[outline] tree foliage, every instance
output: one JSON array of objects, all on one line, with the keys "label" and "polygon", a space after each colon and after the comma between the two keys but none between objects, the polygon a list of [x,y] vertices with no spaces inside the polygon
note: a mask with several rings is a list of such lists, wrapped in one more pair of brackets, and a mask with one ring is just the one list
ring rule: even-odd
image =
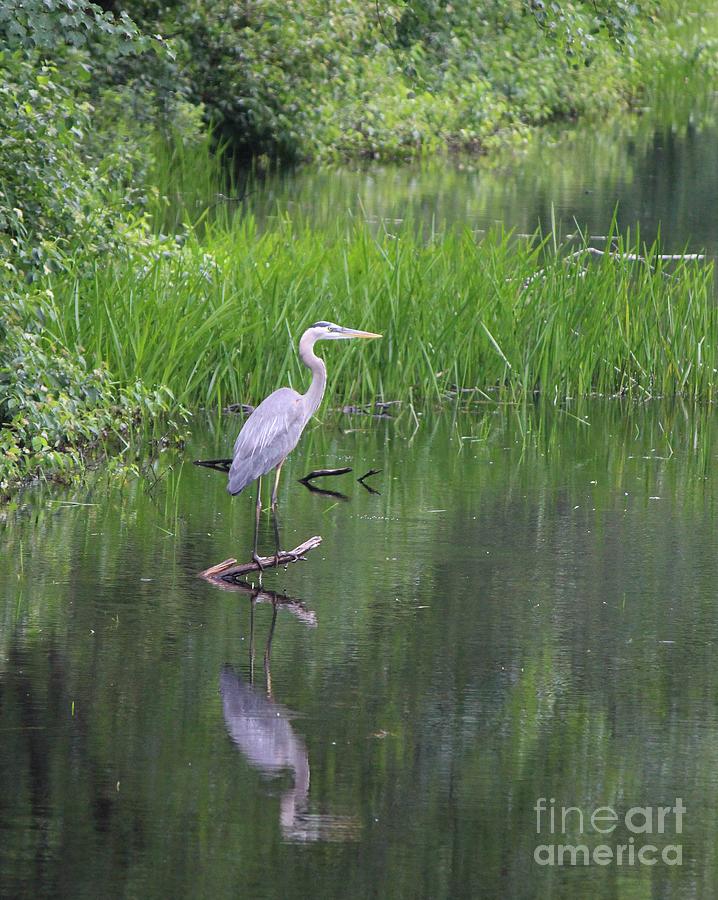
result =
[{"label": "tree foliage", "polygon": [[666,7],[657,0],[479,0],[405,0],[371,3],[343,0],[329,4],[322,0],[177,0],[164,6],[153,0],[114,0],[113,9],[128,12],[149,31],[172,36],[191,100],[204,106],[208,117],[238,152],[300,158],[362,155],[400,157],[448,145],[472,149],[490,146],[497,134],[521,134],[525,126],[568,115],[599,114],[626,101],[638,88],[636,49],[641,40],[661,41]]},{"label": "tree foliage", "polygon": [[10,49],[21,49],[43,53],[63,52],[67,48],[79,48],[92,49],[96,54],[103,55],[107,52],[118,54],[135,53],[147,44],[147,40],[124,10],[115,15],[104,11],[98,6],[86,0],[5,0],[0,9],[0,43]]}]

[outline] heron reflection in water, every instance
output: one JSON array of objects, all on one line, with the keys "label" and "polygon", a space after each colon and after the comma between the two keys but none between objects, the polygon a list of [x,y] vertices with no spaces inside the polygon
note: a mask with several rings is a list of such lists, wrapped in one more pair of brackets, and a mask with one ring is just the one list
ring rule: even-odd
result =
[{"label": "heron reflection in water", "polygon": [[312,379],[308,391],[303,394],[286,387],[274,391],[257,406],[244,424],[235,442],[227,489],[233,495],[237,495],[253,481],[258,479],[253,551],[252,558],[261,570],[264,566],[258,554],[258,538],[261,509],[261,479],[274,468],[275,476],[271,499],[271,506],[274,517],[275,545],[275,564],[279,565],[280,549],[279,528],[276,516],[278,486],[282,467],[287,457],[296,446],[307,424],[320,405],[326,387],[327,373],[324,361],[314,353],[314,345],[318,340],[368,339],[381,338],[379,334],[347,328],[320,320],[304,332],[299,343],[299,357],[312,373]]},{"label": "heron reflection in water", "polygon": [[[247,585],[236,584],[234,588],[252,595],[250,618],[250,658],[249,679],[245,678],[230,666],[224,666],[220,676],[220,690],[225,724],[230,738],[250,764],[266,776],[277,777],[287,772],[291,772],[292,784],[282,795],[280,803],[280,823],[283,837],[288,841],[299,842],[355,840],[358,835],[358,822],[352,817],[309,814],[310,765],[306,745],[290,724],[294,714],[275,701],[272,694],[270,659],[278,608],[287,607],[307,625],[317,624],[301,602],[269,591],[255,591]],[[274,607],[264,655],[265,690],[254,685],[254,612],[256,602],[271,602]]]}]

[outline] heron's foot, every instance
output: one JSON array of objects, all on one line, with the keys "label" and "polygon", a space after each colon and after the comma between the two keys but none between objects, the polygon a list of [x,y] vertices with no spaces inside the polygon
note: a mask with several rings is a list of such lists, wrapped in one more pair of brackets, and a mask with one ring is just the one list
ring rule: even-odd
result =
[{"label": "heron's foot", "polygon": [[[297,555],[289,551],[283,551],[281,550],[275,553],[275,566],[279,567],[279,565],[284,564],[285,566],[291,562],[297,561],[300,557]],[[283,563],[280,563],[280,558],[283,558]]]},{"label": "heron's foot", "polygon": [[262,562],[262,558],[258,555],[256,551],[253,551],[252,555],[252,559],[255,564],[259,567],[260,572],[262,572],[268,567]]}]

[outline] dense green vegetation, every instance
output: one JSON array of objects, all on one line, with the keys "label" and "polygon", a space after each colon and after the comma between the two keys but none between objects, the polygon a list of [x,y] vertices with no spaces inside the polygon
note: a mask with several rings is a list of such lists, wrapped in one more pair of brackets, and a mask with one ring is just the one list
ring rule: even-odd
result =
[{"label": "dense green vegetation", "polygon": [[289,224],[260,235],[249,218],[231,227],[209,228],[202,241],[192,238],[174,254],[157,258],[142,271],[124,262],[97,266],[91,275],[59,282],[47,311],[49,332],[61,345],[83,347],[91,364],[106,363],[124,385],[140,375],[147,384],[167,384],[179,402],[217,407],[234,400],[254,402],[283,382],[300,387],[307,379],[296,353],[297,338],[310,323],[325,318],[385,332],[383,341],[360,347],[323,345],[322,351],[331,361],[331,388],[342,399],[400,398],[441,399],[453,386],[505,391],[514,396],[540,390],[554,399],[596,393],[642,397],[675,394],[711,400],[718,361],[718,316],[713,301],[712,267],[698,260],[664,265],[652,247],[638,262],[607,255],[592,265],[580,258],[566,262],[563,248],[493,234],[478,242],[472,234],[450,232],[429,241],[419,240],[409,226],[399,235],[372,236],[363,225],[332,235]]},{"label": "dense green vegetation", "polygon": [[[135,2],[95,5],[85,0],[11,0],[0,7],[0,336],[0,490],[36,471],[66,472],[81,458],[78,448],[127,431],[131,422],[182,402],[212,404],[260,393],[282,377],[301,383],[293,349],[264,351],[264,328],[283,329],[290,309],[293,328],[333,308],[337,318],[387,327],[388,340],[366,357],[362,391],[435,398],[451,383],[553,392],[622,390],[638,382],[644,390],[710,395],[713,387],[699,365],[712,350],[705,272],[686,270],[670,281],[632,266],[602,267],[580,281],[553,258],[539,295],[556,281],[555,317],[582,306],[569,292],[595,284],[605,294],[612,276],[624,294],[634,282],[657,299],[657,319],[669,308],[665,284],[674,286],[693,330],[671,332],[670,354],[658,332],[630,364],[618,344],[606,358],[624,374],[614,378],[607,363],[584,359],[580,375],[546,347],[561,340],[560,324],[531,332],[528,317],[517,331],[507,318],[540,289],[521,292],[520,283],[539,262],[535,251],[492,240],[477,248],[459,236],[424,247],[407,234],[394,246],[362,232],[328,237],[286,227],[259,239],[251,222],[200,224],[187,202],[187,191],[204,200],[222,188],[220,154],[269,155],[280,159],[331,158],[348,155],[401,157],[446,146],[482,149],[523,134],[527,126],[559,116],[598,114],[625,104],[670,67],[687,79],[716,71],[715,43],[690,10],[676,26],[673,6],[656,2],[559,5],[413,1],[394,4],[261,3]],[[430,346],[453,298],[466,326],[452,361]],[[337,360],[333,384],[344,396],[357,395],[359,380],[351,362]],[[477,261],[507,280],[497,289],[471,271]],[[706,325],[701,361],[689,352],[688,339]],[[393,335],[417,337],[401,351]],[[536,330],[543,315],[532,301]]]},{"label": "dense green vegetation", "polygon": [[153,145],[160,120],[168,127],[181,126],[190,142],[198,132],[199,120],[181,99],[161,101],[138,72],[168,72],[172,58],[159,41],[145,38],[125,15],[114,17],[85,1],[31,0],[0,7],[0,198],[0,274],[3,302],[0,312],[0,490],[40,468],[56,474],[70,471],[81,458],[80,447],[99,442],[110,432],[124,433],[142,413],[156,414],[168,408],[160,395],[134,380],[121,388],[104,365],[90,366],[80,351],[55,344],[45,330],[45,309],[51,277],[71,270],[78,273],[95,260],[123,254],[128,261],[142,256],[158,245],[144,210]]},{"label": "dense green vegetation", "polygon": [[[180,0],[161,5],[143,0],[112,0],[115,11],[127,10],[148,32],[172,36],[188,98],[199,104],[235,149],[249,156],[266,153],[287,158],[331,158],[360,155],[395,159],[445,147],[483,149],[525,133],[526,127],[558,117],[601,115],[628,104],[639,95],[667,59],[678,60],[686,48],[676,37],[674,18],[691,14],[684,4],[654,0],[558,3],[539,0],[401,0],[397,2],[255,0],[251,2]],[[716,72],[710,43],[700,48],[692,63]]]}]

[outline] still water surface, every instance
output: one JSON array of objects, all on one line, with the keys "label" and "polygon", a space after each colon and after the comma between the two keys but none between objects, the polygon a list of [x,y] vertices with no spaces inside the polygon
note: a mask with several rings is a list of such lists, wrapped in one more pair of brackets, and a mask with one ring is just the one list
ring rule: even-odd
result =
[{"label": "still water surface", "polygon": [[[319,533],[325,541],[306,561],[265,577],[263,596],[219,589],[195,577],[198,571],[231,555],[246,558],[251,539],[253,497],[229,498],[221,475],[190,466],[189,459],[225,455],[239,425],[235,416],[198,423],[185,451],[165,451],[143,477],[111,482],[99,474],[79,488],[27,490],[3,516],[0,576],[0,867],[3,896],[126,897],[710,897],[718,894],[718,643],[717,424],[714,415],[675,405],[630,406],[608,402],[563,410],[482,405],[461,413],[391,421],[324,414],[287,465],[281,507],[286,547]],[[650,836],[655,845],[681,843],[684,865],[542,868],[533,861],[536,845],[556,842],[547,827],[537,836],[535,804],[541,796],[589,812],[607,804],[622,816],[630,807],[686,804],[682,833]],[[327,485],[348,495],[346,501],[308,492],[296,479],[319,465],[351,465],[355,471]],[[632,835],[621,824],[610,837],[573,832],[559,843],[625,844]],[[353,479],[370,468],[380,468],[371,494]],[[261,541],[270,550],[273,534],[266,518]]]}]

